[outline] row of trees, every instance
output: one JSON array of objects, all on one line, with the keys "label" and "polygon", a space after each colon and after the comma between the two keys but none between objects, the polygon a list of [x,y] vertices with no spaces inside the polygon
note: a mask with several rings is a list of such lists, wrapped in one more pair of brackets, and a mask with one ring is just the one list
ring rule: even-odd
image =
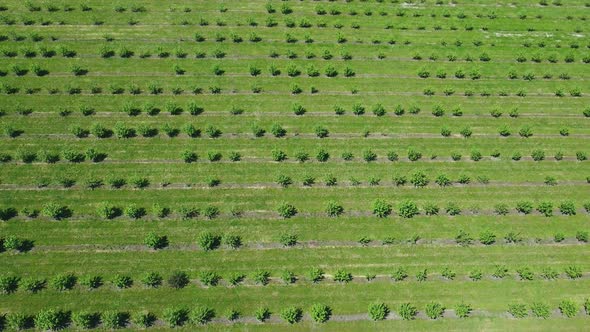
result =
[{"label": "row of trees", "polygon": [[[132,316],[129,312],[108,310],[101,313],[97,312],[81,311],[73,312],[54,309],[45,309],[32,316],[20,313],[11,313],[1,316],[1,324],[15,330],[19,330],[34,327],[40,330],[58,330],[71,326],[83,329],[91,329],[100,326],[109,329],[115,329],[127,327],[132,323],[137,327],[146,328],[154,325],[159,318],[171,328],[190,324],[195,325],[203,325],[209,323],[217,316],[217,312],[212,308],[202,305],[198,305],[189,310],[187,307],[169,307],[164,309],[160,318],[148,311],[135,312]],[[333,311],[331,307],[322,303],[313,303],[308,310],[311,320],[317,323],[324,323],[331,318]],[[303,317],[303,308],[296,306],[287,306],[278,312],[279,317],[289,324],[299,323]],[[387,304],[379,302],[368,305],[368,315],[371,320],[377,321],[386,319],[391,313],[391,309]],[[580,312],[580,305],[575,301],[568,299],[560,301],[558,308],[562,315],[569,318],[575,317]],[[430,319],[441,319],[447,310],[445,306],[438,302],[428,302],[424,308],[424,314]],[[400,304],[396,312],[403,320],[414,320],[419,312],[416,306],[408,302]],[[549,305],[541,302],[535,302],[529,305],[530,311],[533,317],[547,318],[552,314]],[[523,318],[530,314],[526,304],[510,304],[507,311],[515,318]],[[454,313],[458,318],[467,318],[473,310],[472,306],[462,302],[454,307]],[[268,307],[260,307],[255,310],[254,317],[258,322],[264,322],[271,318],[272,313]],[[230,322],[240,319],[242,315],[238,310],[228,309],[222,316]],[[590,300],[587,299],[582,305],[586,313],[590,313]]]},{"label": "row of trees", "polygon": [[[116,289],[127,289],[133,287],[136,283],[145,288],[157,288],[165,286],[175,289],[180,289],[189,286],[193,280],[189,274],[183,271],[174,271],[165,278],[160,274],[155,272],[146,272],[135,280],[130,275],[116,274],[108,280],[99,275],[87,275],[79,277],[72,273],[59,274],[49,279],[38,277],[27,277],[23,278],[10,274],[0,275],[0,291],[5,294],[10,294],[20,290],[30,293],[36,293],[48,288],[58,291],[68,291],[74,289],[78,284],[80,288],[90,290],[99,288],[108,283]],[[298,276],[289,270],[285,270],[274,278],[268,270],[258,270],[249,275],[239,272],[230,273],[225,279],[227,286],[232,287],[239,286],[248,278],[252,283],[263,286],[267,285],[274,279],[287,285],[305,280],[314,284],[324,281],[328,277],[322,268],[312,268],[304,275]],[[495,279],[502,279],[514,276],[519,280],[526,281],[534,280],[537,276],[541,279],[552,280],[563,278],[574,280],[582,278],[583,272],[579,266],[571,265],[564,268],[563,274],[553,267],[544,267],[536,274],[531,268],[525,265],[516,268],[514,274],[509,273],[507,267],[503,265],[496,265],[488,277]],[[449,267],[445,267],[438,273],[432,273],[426,268],[417,268],[413,279],[419,282],[427,281],[430,276],[438,277],[448,280],[454,280],[458,277],[456,272]],[[204,271],[197,274],[197,282],[206,287],[214,287],[220,285],[223,279],[221,275],[213,271]],[[344,269],[338,269],[330,276],[333,281],[342,284],[346,284],[359,277]],[[407,281],[410,275],[406,267],[398,267],[389,277],[396,282]],[[481,269],[475,268],[465,275],[470,281],[478,281],[483,279],[485,275]],[[378,276],[373,273],[368,273],[360,278],[368,281],[372,281]]]},{"label": "row of trees", "polygon": [[[140,115],[142,112],[150,116],[155,116],[159,114],[164,110],[171,115],[179,115],[185,112],[195,116],[202,114],[206,109],[192,100],[184,107],[174,102],[169,101],[161,108],[150,102],[140,105],[130,102],[126,103],[121,109],[121,111],[132,117]],[[463,110],[459,107],[453,107],[449,108],[438,104],[432,107],[431,113],[436,117],[440,117],[450,113],[452,116],[459,117],[463,115]],[[399,103],[393,107],[393,114],[397,116],[401,116],[405,114],[411,114],[416,115],[423,110],[416,105],[412,105],[406,108]],[[490,116],[497,118],[507,115],[511,118],[518,118],[520,115],[518,108],[513,108],[505,112],[497,108],[495,108],[489,111]],[[373,114],[379,117],[387,114],[387,109],[380,102],[369,109]],[[351,107],[350,111],[357,116],[365,114],[368,107],[359,103],[355,103]],[[20,105],[14,106],[14,112],[20,115],[28,115],[33,113],[33,108]],[[307,108],[298,103],[291,104],[291,111],[296,115],[303,115],[307,112]],[[84,116],[91,116],[96,114],[95,109],[86,105],[79,106],[80,113]],[[246,110],[240,106],[234,105],[228,108],[231,115],[242,115]],[[332,107],[336,115],[346,115],[347,109],[340,105],[336,105]],[[58,113],[61,117],[66,117],[72,114],[73,110],[66,108],[61,108]],[[561,127],[560,133],[563,137],[569,135],[568,127]],[[584,117],[590,117],[590,107],[587,107],[581,111]],[[84,137],[84,135],[76,135],[75,127],[71,127],[71,131],[78,137]],[[5,115],[4,110],[0,115]],[[565,128],[566,132],[561,132]],[[7,136],[12,136],[7,133]]]},{"label": "row of trees", "polygon": [[[518,201],[512,211],[506,203],[499,203],[494,208],[493,213],[497,215],[507,215],[512,212],[525,215],[532,214],[535,210],[540,214],[546,217],[550,217],[554,215],[556,208],[563,216],[572,216],[578,214],[578,209],[573,201],[563,201],[556,206],[551,201],[541,201],[535,205],[529,201]],[[421,214],[428,216],[434,216],[445,213],[450,216],[461,215],[464,211],[456,202],[449,202],[442,208],[435,203],[426,203],[420,208],[413,200],[403,200],[398,202],[395,213],[402,218],[412,218]],[[171,209],[156,203],[151,206],[151,215],[156,218],[163,218],[175,216],[188,220],[202,216],[208,219],[214,219],[221,215],[221,209],[214,205],[209,205],[202,209],[189,206],[184,206],[177,209],[173,216]],[[148,210],[134,203],[129,204],[124,209],[107,201],[96,204],[96,216],[101,219],[113,219],[123,215],[132,219],[139,219],[148,215]],[[67,206],[52,202],[43,204],[41,211],[25,208],[20,211],[21,215],[28,218],[35,218],[40,214],[45,217],[57,220],[65,219],[72,216],[73,211]],[[393,205],[388,201],[381,199],[375,199],[372,204],[370,212],[376,217],[385,218],[394,213]],[[337,217],[345,213],[345,208],[341,203],[334,201],[327,201],[324,212],[328,217]],[[291,218],[299,213],[299,209],[287,202],[281,202],[276,209],[278,215],[284,218]],[[2,207],[0,211],[0,220],[9,220],[19,215],[19,211],[11,207]],[[233,207],[229,211],[230,216],[235,218],[243,215],[244,211]],[[586,213],[590,213],[590,203],[586,203],[582,205]],[[471,208],[470,213],[479,213],[479,207],[476,211]],[[424,178],[415,178],[423,183]]]}]

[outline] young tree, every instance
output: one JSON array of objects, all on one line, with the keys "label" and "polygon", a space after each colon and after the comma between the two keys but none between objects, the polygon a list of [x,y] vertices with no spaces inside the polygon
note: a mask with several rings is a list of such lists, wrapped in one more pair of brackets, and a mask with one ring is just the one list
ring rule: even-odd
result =
[{"label": "young tree", "polygon": [[387,317],[390,311],[389,307],[386,304],[382,303],[373,303],[369,305],[368,310],[369,317],[374,321],[383,320]]},{"label": "young tree", "polygon": [[328,321],[332,313],[332,309],[328,306],[324,304],[318,303],[311,305],[310,312],[311,317],[315,322],[322,323]]}]

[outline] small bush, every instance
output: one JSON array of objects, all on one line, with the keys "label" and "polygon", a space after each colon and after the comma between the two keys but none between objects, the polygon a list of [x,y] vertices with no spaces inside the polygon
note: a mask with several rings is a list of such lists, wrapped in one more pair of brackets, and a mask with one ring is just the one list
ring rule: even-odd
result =
[{"label": "small bush", "polygon": [[69,313],[60,310],[50,309],[40,311],[36,316],[35,314],[34,321],[35,327],[40,330],[58,330],[66,327],[70,320]]},{"label": "small bush", "polygon": [[171,328],[184,325],[188,320],[189,310],[185,308],[179,307],[174,307],[170,308],[167,308],[163,310],[162,318]]},{"label": "small bush", "polygon": [[417,311],[416,307],[409,303],[404,303],[402,304],[401,304],[398,310],[399,315],[405,320],[412,320],[416,317]]},{"label": "small bush", "polygon": [[211,321],[215,316],[215,311],[212,309],[208,307],[204,306],[198,306],[191,310],[189,314],[189,319],[192,324],[199,325],[203,325]]},{"label": "small bush", "polygon": [[288,203],[284,202],[282,202],[277,209],[277,211],[281,217],[286,218],[290,218],[294,216],[298,213],[298,210],[292,205]]},{"label": "small bush", "polygon": [[144,242],[144,244],[153,249],[160,249],[164,248],[168,246],[168,241],[167,236],[163,235],[158,235],[153,232],[151,232],[145,237]]},{"label": "small bush", "polygon": [[292,324],[296,323],[300,321],[303,315],[303,313],[301,309],[297,307],[292,306],[284,309],[280,312],[280,317],[284,320],[290,324]]},{"label": "small bush", "polygon": [[213,250],[218,248],[221,242],[221,237],[218,235],[213,234],[209,232],[202,232],[197,238],[197,243],[203,250],[208,251]]},{"label": "small bush", "polygon": [[443,305],[439,303],[433,302],[426,304],[425,311],[426,315],[431,319],[436,319],[442,317],[443,314],[445,309]]},{"label": "small bush", "polygon": [[562,314],[568,318],[571,318],[577,315],[579,310],[579,306],[572,300],[567,299],[562,301],[561,301],[559,305],[559,309]]},{"label": "small bush", "polygon": [[390,311],[389,307],[386,304],[382,303],[374,303],[369,305],[368,310],[369,317],[374,321],[383,320],[387,317]]}]

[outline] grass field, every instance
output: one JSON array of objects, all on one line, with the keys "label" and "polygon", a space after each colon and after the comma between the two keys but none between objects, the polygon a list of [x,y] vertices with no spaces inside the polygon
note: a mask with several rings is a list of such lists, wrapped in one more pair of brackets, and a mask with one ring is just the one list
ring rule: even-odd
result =
[{"label": "grass field", "polygon": [[590,43],[587,19],[588,1],[444,1],[350,0],[154,1],[30,1],[0,0],[0,330],[124,330],[299,331],[474,331],[586,331],[590,315],[590,222],[590,88]]}]

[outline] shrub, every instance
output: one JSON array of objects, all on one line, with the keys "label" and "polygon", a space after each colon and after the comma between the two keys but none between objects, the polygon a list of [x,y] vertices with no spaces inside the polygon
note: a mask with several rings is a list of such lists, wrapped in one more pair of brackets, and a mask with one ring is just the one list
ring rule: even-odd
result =
[{"label": "shrub", "polygon": [[223,236],[223,242],[229,247],[233,249],[236,249],[242,246],[242,240],[241,236],[237,235],[227,234]]},{"label": "shrub", "polygon": [[564,201],[566,202],[562,202],[559,206],[559,209],[562,214],[565,215],[571,216],[572,215],[576,215],[576,209],[574,203],[571,201]]},{"label": "shrub", "polygon": [[190,279],[187,273],[182,271],[173,271],[171,275],[167,278],[167,283],[171,288],[178,289],[184,288],[186,286],[190,283]]},{"label": "shrub", "polygon": [[338,269],[334,275],[334,280],[338,282],[345,283],[351,282],[353,278],[351,273],[341,269]]},{"label": "shrub", "polygon": [[290,218],[294,216],[298,213],[298,210],[292,205],[288,203],[284,202],[282,202],[277,209],[277,211],[281,217],[286,218]]},{"label": "shrub", "polygon": [[375,161],[377,158],[377,154],[372,151],[373,150],[369,150],[371,149],[363,151],[363,159],[367,162]]},{"label": "shrub", "polygon": [[133,285],[133,281],[131,277],[126,275],[122,275],[116,274],[113,278],[112,282],[114,286],[120,289],[128,288],[132,286]]},{"label": "shrub", "polygon": [[96,212],[97,210],[97,215],[99,218],[106,219],[112,219],[116,217],[121,213],[120,209],[114,206],[107,202],[103,202],[98,205]]},{"label": "shrub", "polygon": [[153,232],[151,232],[145,237],[144,242],[144,244],[153,249],[160,249],[164,248],[168,246],[168,241],[167,236],[163,235],[158,235]]},{"label": "shrub", "polygon": [[[12,313],[5,316],[6,326],[7,327],[17,331],[27,329],[33,327],[33,317],[24,314],[18,313]],[[1,326],[4,328],[3,323]]]},{"label": "shrub", "polygon": [[270,310],[269,309],[265,307],[260,307],[262,308],[258,308],[255,312],[255,317],[257,321],[263,322],[269,319],[271,314]]},{"label": "shrub", "polygon": [[461,303],[455,307],[455,314],[460,318],[464,318],[468,317],[472,310],[471,306],[469,304]]},{"label": "shrub", "polygon": [[429,182],[428,178],[425,173],[421,171],[416,171],[418,172],[413,173],[410,178],[410,183],[414,185],[416,187],[422,187],[427,186]]},{"label": "shrub", "polygon": [[537,302],[533,302],[530,307],[532,312],[533,316],[546,319],[550,316],[551,312],[549,306],[543,303]]},{"label": "shrub", "polygon": [[516,270],[520,278],[520,280],[524,280],[528,281],[533,280],[534,277],[534,273],[527,267],[523,267]]},{"label": "shrub", "polygon": [[318,303],[311,305],[310,312],[311,317],[315,322],[322,323],[328,321],[332,313],[332,309],[328,306],[324,304]]},{"label": "shrub", "polygon": [[208,307],[204,306],[198,306],[191,310],[189,315],[189,319],[192,324],[199,325],[203,325],[211,321],[215,316],[215,311],[212,309]]},{"label": "shrub", "polygon": [[475,271],[471,271],[468,276],[472,281],[479,281],[483,277],[483,273],[479,270],[473,270]]},{"label": "shrub", "polygon": [[482,244],[486,245],[490,245],[496,242],[496,235],[492,232],[488,230],[481,233],[480,232],[479,240]]},{"label": "shrub", "polygon": [[274,149],[276,150],[272,150],[272,160],[279,162],[283,161],[287,159],[287,154],[284,152],[280,150]]},{"label": "shrub", "polygon": [[449,202],[446,207],[445,209],[448,215],[453,216],[459,215],[461,214],[461,210],[459,206],[455,203],[451,202]]},{"label": "shrub", "polygon": [[103,280],[102,277],[94,275],[83,276],[79,281],[80,285],[84,286],[89,289],[95,289],[99,287],[103,284]]},{"label": "shrub", "polygon": [[280,313],[280,317],[290,324],[292,324],[296,323],[300,321],[303,315],[303,313],[301,309],[297,307],[293,306],[290,307],[286,308],[284,308]]},{"label": "shrub", "polygon": [[330,155],[327,151],[322,148],[322,149],[319,150],[316,156],[316,159],[320,162],[325,162],[329,160],[330,156]]},{"label": "shrub", "polygon": [[408,159],[411,161],[416,161],[422,158],[422,154],[414,149],[413,148],[409,148],[408,151]]},{"label": "shrub", "polygon": [[406,200],[399,203],[398,208],[398,215],[402,217],[403,218],[411,218],[419,214],[418,208],[417,206],[414,202],[409,200]]},{"label": "shrub", "polygon": [[577,279],[582,277],[582,271],[580,267],[572,265],[573,266],[570,266],[566,267],[565,272],[567,276],[571,279]]},{"label": "shrub", "polygon": [[425,281],[426,281],[428,275],[427,273],[427,269],[420,269],[416,274],[416,280],[420,282]]},{"label": "shrub", "polygon": [[208,251],[213,250],[219,247],[221,241],[221,237],[218,235],[213,234],[209,232],[201,232],[197,239],[198,246],[199,245],[203,250]]},{"label": "shrub", "polygon": [[549,202],[541,202],[537,207],[537,211],[538,211],[543,215],[546,217],[549,217],[553,215],[553,204]]},{"label": "shrub", "polygon": [[4,294],[9,294],[15,292],[18,288],[20,278],[10,275],[0,275],[0,292]]},{"label": "shrub", "polygon": [[322,138],[328,137],[329,133],[328,129],[322,126],[317,126],[314,130],[317,137]]},{"label": "shrub", "polygon": [[541,150],[535,149],[537,150],[533,150],[531,157],[532,157],[534,161],[541,161],[545,159],[545,153]]},{"label": "shrub", "polygon": [[41,311],[35,315],[34,320],[35,327],[40,330],[56,330],[61,329],[66,327],[70,320],[69,314],[65,312],[60,310],[51,309],[47,309]]},{"label": "shrub", "polygon": [[148,272],[143,275],[141,279],[141,283],[145,285],[146,287],[155,288],[159,287],[162,283],[163,278],[160,274],[153,272]]},{"label": "shrub", "polygon": [[291,284],[295,282],[297,278],[296,277],[294,273],[290,271],[285,271],[281,274],[281,278],[285,284]]},{"label": "shrub", "polygon": [[309,280],[313,282],[313,283],[317,283],[324,279],[324,272],[322,269],[318,268],[313,268],[308,272],[308,276]]},{"label": "shrub", "polygon": [[147,311],[142,311],[135,314],[134,314],[132,318],[132,322],[136,325],[142,328],[152,327],[151,326],[157,321],[157,317],[152,313]]},{"label": "shrub", "polygon": [[98,324],[100,320],[100,315],[97,313],[93,313],[86,311],[77,312],[72,314],[71,319],[75,326],[82,329],[90,329],[95,328]]},{"label": "shrub", "polygon": [[102,325],[108,329],[117,329],[125,327],[128,323],[130,317],[128,313],[109,310],[102,313],[101,318]]},{"label": "shrub", "polygon": [[412,320],[416,317],[417,311],[416,307],[409,303],[404,303],[402,304],[401,304],[398,310],[399,315],[405,320]]},{"label": "shrub", "polygon": [[568,318],[571,318],[577,315],[579,310],[579,306],[574,301],[567,299],[562,301],[561,301],[559,305],[559,309],[562,314]]},{"label": "shrub", "polygon": [[344,209],[342,205],[337,203],[334,201],[329,201],[326,208],[326,212],[328,216],[333,217],[337,217],[341,215],[344,211]]},{"label": "shrub", "polygon": [[580,242],[588,242],[589,237],[589,233],[585,231],[577,231],[576,234],[576,239]]},{"label": "shrub", "polygon": [[436,319],[440,317],[442,317],[443,314],[445,309],[443,305],[439,303],[433,302],[431,302],[426,305],[425,310],[426,315],[431,319]]},{"label": "shrub", "polygon": [[380,218],[384,218],[391,214],[392,210],[392,205],[381,199],[378,199],[373,202],[372,209],[372,213],[376,216]]},{"label": "shrub", "polygon": [[50,202],[44,204],[41,211],[42,215],[56,220],[60,220],[68,217],[71,213],[69,209],[65,206],[60,205],[56,203]]},{"label": "shrub", "polygon": [[526,308],[526,305],[522,304],[510,304],[508,307],[508,312],[515,318],[523,318],[527,316],[528,312]]},{"label": "shrub", "polygon": [[45,288],[46,284],[46,280],[44,279],[40,279],[31,277],[27,277],[29,278],[22,279],[19,284],[20,288],[25,290],[26,291],[32,293],[36,293],[40,291]]},{"label": "shrub", "polygon": [[[221,278],[221,276],[214,272],[202,272],[199,274],[199,278],[202,284],[206,286],[216,286]],[[187,277],[187,284],[188,282],[188,275]]]},{"label": "shrub", "polygon": [[444,186],[442,187],[448,186],[452,184],[451,180],[444,174],[442,174],[438,176],[437,177],[434,182],[440,186]]},{"label": "shrub", "polygon": [[198,155],[194,152],[187,150],[186,150],[181,153],[181,158],[185,163],[189,163],[196,162],[198,159]]},{"label": "shrub", "polygon": [[75,285],[77,281],[77,277],[74,274],[70,273],[67,273],[63,274],[59,274],[53,277],[50,282],[53,288],[59,291],[71,290]]},{"label": "shrub", "polygon": [[373,303],[369,305],[368,310],[369,317],[374,321],[383,320],[387,317],[390,311],[389,307],[386,304],[382,303]]},{"label": "shrub", "polygon": [[184,325],[188,319],[189,310],[185,308],[179,307],[168,308],[164,309],[162,319],[167,323],[169,327],[173,327],[180,326]]},{"label": "shrub", "polygon": [[442,270],[441,275],[441,276],[449,280],[453,280],[455,278],[456,274],[454,271],[447,267],[446,267]]},{"label": "shrub", "polygon": [[136,204],[131,204],[125,208],[124,213],[127,217],[134,219],[138,219],[145,215],[145,209],[137,206]]},{"label": "shrub", "polygon": [[270,131],[275,137],[280,138],[278,137],[283,137],[285,136],[287,131],[280,125],[276,123],[272,125]]},{"label": "shrub", "polygon": [[256,284],[259,284],[264,286],[268,284],[270,281],[270,273],[267,271],[261,271],[263,270],[255,272],[252,276],[252,278]]},{"label": "shrub", "polygon": [[504,278],[507,274],[508,270],[505,266],[501,265],[496,265],[495,268],[494,272],[492,274],[493,277],[498,278]]},{"label": "shrub", "polygon": [[531,202],[525,201],[521,201],[516,203],[516,210],[521,213],[525,214],[529,214],[531,213],[533,209],[533,205]]},{"label": "shrub", "polygon": [[470,245],[473,241],[473,239],[470,235],[470,234],[462,230],[461,229],[457,235],[456,235],[455,239],[456,243],[462,246],[466,246]]}]

